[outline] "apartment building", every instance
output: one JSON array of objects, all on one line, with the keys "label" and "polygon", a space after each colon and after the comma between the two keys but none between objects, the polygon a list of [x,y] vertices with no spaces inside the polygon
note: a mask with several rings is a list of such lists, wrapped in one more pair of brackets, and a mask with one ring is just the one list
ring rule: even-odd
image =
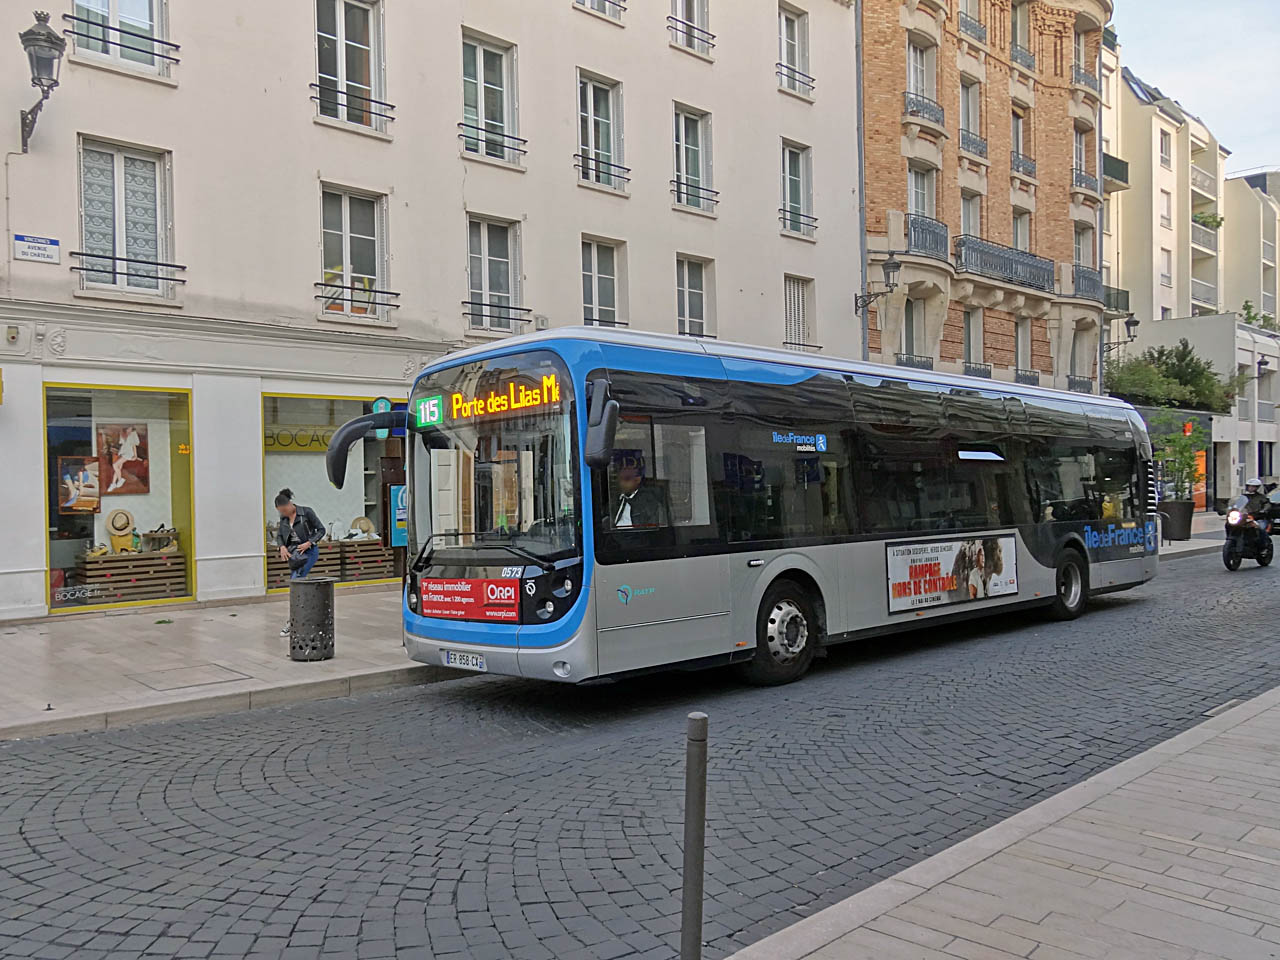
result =
[{"label": "apartment building", "polygon": [[1256,314],[1276,319],[1277,270],[1276,251],[1277,234],[1280,223],[1280,199],[1274,191],[1280,190],[1280,173],[1271,170],[1225,179],[1225,220],[1222,226],[1225,251],[1223,305],[1230,310],[1242,312],[1248,302]]},{"label": "apartment building", "polygon": [[[12,128],[5,167],[8,241],[0,303],[0,442],[11,454],[0,497],[12,506],[10,548],[0,569],[0,619],[89,607],[250,596],[281,585],[281,570],[264,556],[275,491],[287,485],[341,537],[361,529],[363,548],[335,544],[327,571],[347,582],[393,578],[402,437],[370,438],[357,448],[343,492],[323,480],[323,452],[333,426],[376,405],[404,403],[410,377],[428,360],[458,347],[550,326],[591,323],[855,355],[861,343],[851,301],[861,282],[853,10],[847,0],[544,0],[443,0],[410,5],[373,0],[279,0],[266,29],[261,4],[62,0],[48,26],[68,42],[59,77],[24,155]],[[6,117],[30,106],[36,92],[10,81],[0,94]],[[0,18],[6,37],[31,27],[30,14],[12,6]]]},{"label": "apartment building", "polygon": [[899,287],[870,311],[870,348],[884,362],[967,372],[974,375],[1094,392],[1104,295],[1098,255],[1098,232],[1103,196],[1099,135],[1101,98],[1100,55],[1103,27],[1112,13],[1108,0],[1056,4],[1035,0],[1001,3],[984,0],[865,0],[865,109],[869,275],[873,283],[890,251],[902,264]]}]

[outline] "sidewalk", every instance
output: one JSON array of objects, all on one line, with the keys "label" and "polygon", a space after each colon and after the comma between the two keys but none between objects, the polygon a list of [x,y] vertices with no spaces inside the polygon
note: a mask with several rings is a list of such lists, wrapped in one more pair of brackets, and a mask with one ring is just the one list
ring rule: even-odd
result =
[{"label": "sidewalk", "polygon": [[1280,957],[1280,693],[1279,688],[1229,710],[852,897],[734,954],[731,960],[953,960],[957,958],[1059,960],[1094,958],[1198,960]]},{"label": "sidewalk", "polygon": [[288,658],[288,639],[278,633],[288,614],[288,596],[244,604],[174,608],[160,606],[118,613],[57,617],[34,623],[0,626],[4,681],[0,691],[0,740],[123,726],[149,721],[260,708],[301,700],[346,696],[384,686],[427,682],[457,676],[454,671],[412,663],[400,644],[400,602],[395,586],[367,591],[337,590],[334,660],[311,663],[295,663]]}]

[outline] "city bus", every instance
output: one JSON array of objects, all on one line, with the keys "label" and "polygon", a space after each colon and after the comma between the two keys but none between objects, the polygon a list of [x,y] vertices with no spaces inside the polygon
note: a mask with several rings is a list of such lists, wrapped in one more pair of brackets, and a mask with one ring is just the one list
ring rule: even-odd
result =
[{"label": "city bus", "polygon": [[1151,445],[1142,419],[1128,404],[1111,398],[717,341],[583,326],[517,337],[447,355],[425,368],[413,384],[408,410],[360,416],[336,430],[328,452],[328,478],[342,487],[348,446],[371,430],[406,427],[408,561],[403,596],[403,644],[412,660],[466,670],[566,682],[613,678],[661,668],[693,669],[732,663],[750,683],[773,684],[797,680],[828,645],[1023,608],[1040,607],[1059,620],[1079,617],[1091,596],[1135,587],[1156,575],[1158,551]]}]

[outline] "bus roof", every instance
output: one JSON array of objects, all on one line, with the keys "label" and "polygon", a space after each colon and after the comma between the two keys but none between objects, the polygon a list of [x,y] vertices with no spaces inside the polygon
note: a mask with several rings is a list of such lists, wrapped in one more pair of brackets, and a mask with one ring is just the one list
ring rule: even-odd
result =
[{"label": "bus roof", "polygon": [[480,345],[445,355],[427,366],[419,375],[474,360],[552,344],[558,341],[588,341],[690,354],[783,364],[827,371],[891,377],[901,380],[993,390],[1012,395],[1067,399],[1087,404],[1132,409],[1131,404],[1116,398],[921,369],[832,357],[822,357],[816,354],[705,338],[584,325],[580,327],[560,327]]}]

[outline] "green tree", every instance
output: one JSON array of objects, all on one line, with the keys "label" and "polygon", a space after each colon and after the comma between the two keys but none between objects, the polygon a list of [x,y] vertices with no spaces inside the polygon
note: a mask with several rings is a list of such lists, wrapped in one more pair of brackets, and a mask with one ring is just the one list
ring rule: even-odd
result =
[{"label": "green tree", "polygon": [[1183,406],[1188,399],[1189,391],[1166,376],[1144,356],[1139,355],[1119,360],[1108,358],[1105,369],[1105,377],[1108,393],[1132,403],[1153,406]]},{"label": "green tree", "polygon": [[1240,310],[1241,318],[1244,322],[1272,332],[1280,332],[1280,325],[1272,315],[1257,313],[1251,300],[1245,300]]},{"label": "green tree", "polygon": [[1184,426],[1185,421],[1171,413],[1163,413],[1152,418],[1149,427],[1157,458],[1165,462],[1165,476],[1172,486],[1174,499],[1191,499],[1194,485],[1204,479],[1204,472],[1200,468],[1197,454],[1208,447],[1209,436],[1203,427],[1193,421],[1190,433],[1186,432]]}]

